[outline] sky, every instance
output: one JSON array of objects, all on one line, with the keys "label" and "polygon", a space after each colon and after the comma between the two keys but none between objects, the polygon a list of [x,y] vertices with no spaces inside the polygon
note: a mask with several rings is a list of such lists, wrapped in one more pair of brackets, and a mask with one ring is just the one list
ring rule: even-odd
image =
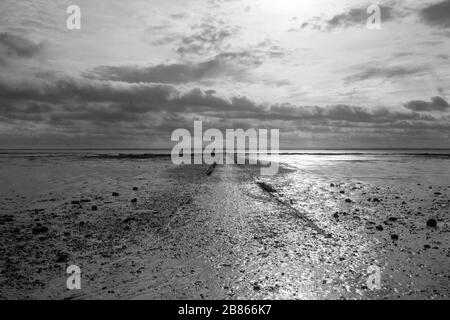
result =
[{"label": "sky", "polygon": [[[450,148],[450,0],[407,1],[259,0],[169,0],[165,1],[73,0],[48,1],[2,0],[0,4],[0,148],[164,148],[173,146],[170,135],[177,127],[192,130],[194,120],[203,120],[203,128],[234,129],[264,128],[280,130],[280,147],[289,148]],[[71,4],[81,8],[81,29],[69,30],[66,25],[69,15],[66,11]],[[367,8],[376,3],[381,11],[380,29],[367,28]]]}]

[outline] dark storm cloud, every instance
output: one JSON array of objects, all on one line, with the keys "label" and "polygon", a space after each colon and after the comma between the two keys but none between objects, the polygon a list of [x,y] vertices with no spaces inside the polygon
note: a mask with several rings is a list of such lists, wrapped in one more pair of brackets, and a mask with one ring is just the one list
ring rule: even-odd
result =
[{"label": "dark storm cloud", "polygon": [[230,76],[236,78],[241,78],[244,68],[256,67],[262,64],[263,58],[255,55],[247,51],[241,52],[228,52],[219,54],[207,61],[195,64],[184,63],[170,64],[162,64],[150,67],[128,66],[100,66],[90,72],[85,76],[95,79],[121,81],[132,83],[146,82],[161,83],[172,83],[176,84],[192,82],[222,76]]},{"label": "dark storm cloud", "polygon": [[444,99],[441,97],[437,96],[432,98],[430,102],[419,100],[415,100],[405,103],[405,107],[410,110],[419,112],[426,111],[445,111],[449,110],[450,106],[448,102]]},{"label": "dark storm cloud", "polygon": [[442,28],[450,28],[450,0],[444,0],[446,1],[439,2],[424,8],[419,12],[420,16],[424,22],[433,27]]},{"label": "dark storm cloud", "polygon": [[0,58],[3,56],[14,57],[27,58],[31,58],[40,54],[42,51],[45,45],[43,42],[39,43],[35,43],[27,39],[13,34],[2,32],[0,35]]},{"label": "dark storm cloud", "polygon": [[414,75],[424,72],[429,68],[422,66],[407,67],[405,66],[396,66],[394,67],[368,67],[356,73],[345,78],[345,82],[351,82],[365,80],[375,78],[382,78],[384,79],[397,78]]}]

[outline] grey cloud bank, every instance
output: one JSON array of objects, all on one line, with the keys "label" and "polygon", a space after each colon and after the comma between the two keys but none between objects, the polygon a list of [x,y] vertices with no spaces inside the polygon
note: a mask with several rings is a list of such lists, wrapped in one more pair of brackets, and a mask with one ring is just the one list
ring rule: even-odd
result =
[{"label": "grey cloud bank", "polygon": [[[77,34],[49,25],[55,18],[40,28],[39,15],[28,12],[26,20],[16,26],[0,21],[0,146],[32,146],[38,141],[47,146],[68,144],[85,145],[167,146],[172,129],[191,126],[194,120],[202,120],[206,128],[279,128],[281,146],[353,147],[357,144],[367,147],[433,146],[450,147],[448,89],[450,85],[446,46],[448,38],[441,29],[448,28],[448,1],[411,4],[409,9],[396,2],[381,1],[381,16],[388,24],[378,31],[365,30],[367,8],[353,1],[348,7],[337,6],[323,15],[319,12],[301,15],[316,6],[290,2],[291,9],[279,7],[245,9],[237,3],[224,1],[218,6],[198,6],[197,12],[181,14],[184,4],[171,11],[161,5],[157,21],[142,14],[147,8],[141,3],[125,6],[130,21],[109,11],[102,13],[87,4],[82,11],[87,22]],[[417,28],[414,38],[405,32],[406,15],[417,20],[408,28]],[[304,25],[294,32],[286,32],[288,23]],[[321,23],[321,28],[310,28],[315,23]],[[96,17],[102,28],[96,28]],[[294,14],[301,17],[292,20]]]}]

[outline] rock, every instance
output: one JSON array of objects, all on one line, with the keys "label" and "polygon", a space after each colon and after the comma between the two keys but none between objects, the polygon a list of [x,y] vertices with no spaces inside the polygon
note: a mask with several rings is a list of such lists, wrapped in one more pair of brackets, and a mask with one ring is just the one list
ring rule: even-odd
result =
[{"label": "rock", "polygon": [[333,215],[333,216],[335,219],[339,218],[339,213],[337,212],[336,211]]},{"label": "rock", "polygon": [[256,284],[253,285],[253,290],[256,291],[260,291],[261,288],[260,285]]},{"label": "rock", "polygon": [[5,222],[13,222],[14,220],[14,219],[13,215],[2,215],[1,218],[2,221]]},{"label": "rock", "polygon": [[80,205],[80,201],[74,200],[70,202],[72,203],[70,204],[75,205]]},{"label": "rock", "polygon": [[340,194],[344,194],[345,192],[346,191],[342,190],[341,189]]},{"label": "rock", "polygon": [[138,189],[138,187],[133,187],[133,191],[137,191]]},{"label": "rock", "polygon": [[206,175],[209,176],[211,175],[215,168],[217,164],[215,161],[212,165],[211,164],[207,170]]},{"label": "rock", "polygon": [[97,205],[93,205],[91,208],[92,211],[97,211],[98,209]]},{"label": "rock", "polygon": [[332,183],[331,182],[330,187],[335,187],[335,184]]},{"label": "rock", "polygon": [[136,219],[133,218],[135,217],[128,217],[124,219],[123,218],[122,223],[128,223]]},{"label": "rock", "polygon": [[429,249],[432,247],[429,245],[424,245],[424,249]]},{"label": "rock", "polygon": [[399,236],[396,234],[392,234],[391,237],[392,241],[393,239],[394,241],[399,239]]},{"label": "rock", "polygon": [[385,229],[380,225],[379,225],[375,227],[377,228],[376,229],[379,231],[383,231]]},{"label": "rock", "polygon": [[263,182],[257,182],[258,186],[262,189],[267,192],[272,193],[276,192],[277,190],[268,184],[267,184]]},{"label": "rock", "polygon": [[57,253],[57,257],[56,262],[58,263],[62,263],[66,262],[70,259],[70,255],[66,252],[60,251]]},{"label": "rock", "polygon": [[427,219],[426,225],[427,223],[427,227],[434,228],[438,227],[437,226],[437,221],[434,219],[429,219],[428,221]]},{"label": "rock", "polygon": [[119,196],[119,193],[115,192],[114,193],[113,191],[112,196],[117,197]]},{"label": "rock", "polygon": [[372,202],[380,202],[380,199],[379,199],[375,197],[375,198],[372,199]]},{"label": "rock", "polygon": [[134,198],[132,199],[131,200],[132,203],[137,203],[137,198]]},{"label": "rock", "polygon": [[346,201],[344,202],[348,203],[352,203],[352,200],[348,198],[344,200]]},{"label": "rock", "polygon": [[434,195],[442,195],[442,193],[440,192],[435,192]]},{"label": "rock", "polygon": [[388,220],[394,222],[398,220],[398,218],[394,217],[389,217]]},{"label": "rock", "polygon": [[35,234],[39,234],[48,232],[48,227],[40,225],[39,223],[37,226],[32,229],[32,233]]}]

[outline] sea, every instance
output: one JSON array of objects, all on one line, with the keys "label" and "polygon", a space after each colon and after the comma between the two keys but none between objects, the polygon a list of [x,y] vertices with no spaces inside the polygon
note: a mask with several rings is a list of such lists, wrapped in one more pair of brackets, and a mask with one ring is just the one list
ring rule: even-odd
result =
[{"label": "sea", "polygon": [[[69,198],[71,193],[77,196],[111,190],[127,181],[152,179],[154,184],[164,183],[160,172],[172,166],[169,149],[41,149],[37,150],[25,149],[2,149],[0,153],[0,204],[7,202],[10,209],[11,203],[35,201],[48,197]],[[450,149],[369,149],[329,150],[282,150],[276,155],[269,155],[261,158],[265,160],[277,161],[305,175],[309,174],[330,180],[343,180],[348,179],[365,183],[422,184],[450,187]]]}]

